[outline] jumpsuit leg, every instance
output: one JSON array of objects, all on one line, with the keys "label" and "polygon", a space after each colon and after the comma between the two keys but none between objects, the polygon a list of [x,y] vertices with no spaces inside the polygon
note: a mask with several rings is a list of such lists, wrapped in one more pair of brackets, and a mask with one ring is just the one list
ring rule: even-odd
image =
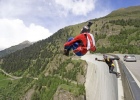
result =
[{"label": "jumpsuit leg", "polygon": [[109,67],[109,72],[115,74],[117,78],[118,77],[119,77],[120,74],[118,72],[112,71],[114,70],[114,66],[112,65],[110,66]]}]

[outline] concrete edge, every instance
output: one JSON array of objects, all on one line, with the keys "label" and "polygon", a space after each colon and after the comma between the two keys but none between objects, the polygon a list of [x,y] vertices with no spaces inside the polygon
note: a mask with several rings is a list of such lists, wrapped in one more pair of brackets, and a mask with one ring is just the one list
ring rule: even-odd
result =
[{"label": "concrete edge", "polygon": [[[118,100],[124,100],[124,91],[122,83],[122,77],[121,76],[117,79],[118,85]],[[121,73],[120,70],[118,63],[119,62],[115,60],[115,65],[117,69],[117,72]]]}]

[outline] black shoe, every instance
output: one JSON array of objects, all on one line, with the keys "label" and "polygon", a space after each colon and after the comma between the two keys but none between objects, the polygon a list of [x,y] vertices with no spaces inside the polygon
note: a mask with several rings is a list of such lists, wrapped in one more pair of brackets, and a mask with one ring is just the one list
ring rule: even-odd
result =
[{"label": "black shoe", "polygon": [[65,49],[64,50],[64,55],[69,56],[69,50]]},{"label": "black shoe", "polygon": [[109,70],[109,73],[112,73],[112,70]]},{"label": "black shoe", "polygon": [[119,78],[120,77],[120,73],[117,73],[116,77]]}]

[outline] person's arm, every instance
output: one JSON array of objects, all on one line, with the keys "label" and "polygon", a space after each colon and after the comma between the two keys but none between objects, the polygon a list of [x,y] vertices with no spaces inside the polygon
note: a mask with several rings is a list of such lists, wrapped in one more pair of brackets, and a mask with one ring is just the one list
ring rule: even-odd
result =
[{"label": "person's arm", "polygon": [[73,51],[75,52],[81,52],[86,50],[87,52],[87,47],[81,46],[80,46]]},{"label": "person's arm", "polygon": [[99,60],[98,58],[95,58],[95,60],[105,62],[104,58],[103,60]]},{"label": "person's arm", "polygon": [[121,58],[108,58],[111,60],[119,60]]}]

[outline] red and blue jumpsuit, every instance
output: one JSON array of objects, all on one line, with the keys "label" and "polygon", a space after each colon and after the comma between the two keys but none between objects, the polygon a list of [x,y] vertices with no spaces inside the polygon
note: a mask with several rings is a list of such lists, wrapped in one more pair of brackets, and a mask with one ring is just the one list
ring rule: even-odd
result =
[{"label": "red and blue jumpsuit", "polygon": [[86,54],[88,52],[86,51],[90,51],[89,50],[94,52],[95,51],[96,51],[95,43],[93,35],[89,33],[83,33],[81,34],[80,34],[74,38],[72,38],[72,37],[68,39],[68,40],[64,45],[64,49],[70,50],[73,49],[73,52],[78,56],[82,56]]}]

